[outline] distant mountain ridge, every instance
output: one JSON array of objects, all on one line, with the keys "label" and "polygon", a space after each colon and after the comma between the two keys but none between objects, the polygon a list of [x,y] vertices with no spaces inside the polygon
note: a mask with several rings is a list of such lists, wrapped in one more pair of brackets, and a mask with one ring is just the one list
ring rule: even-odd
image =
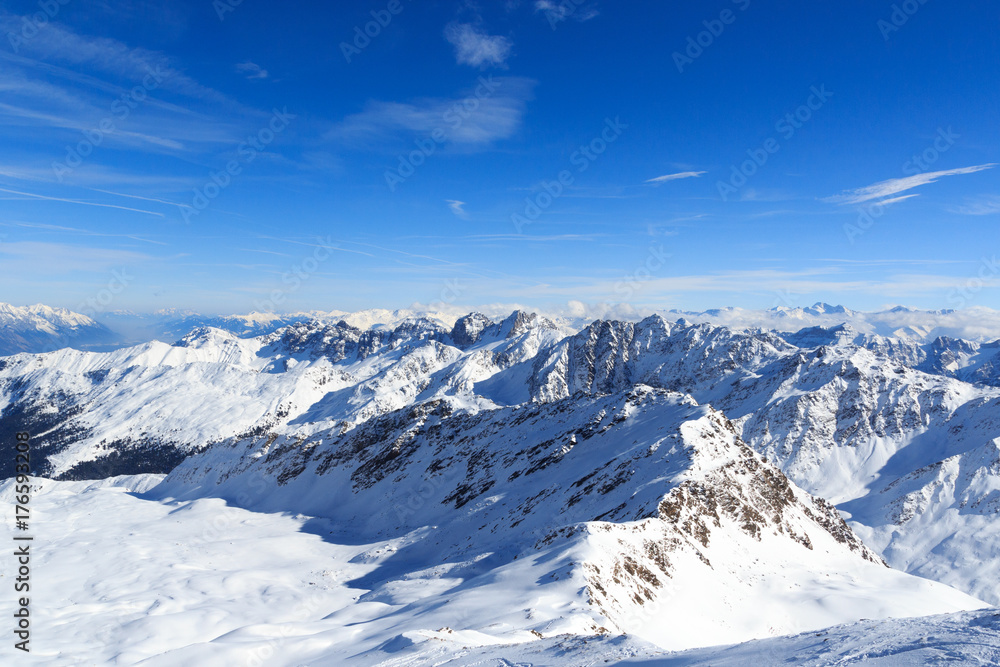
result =
[{"label": "distant mountain ridge", "polygon": [[[449,329],[469,311],[455,306],[425,307],[419,306],[398,310],[374,309],[353,312],[333,310],[279,314],[253,312],[241,315],[204,315],[188,310],[169,309],[141,315],[130,311],[111,311],[95,314],[93,318],[44,306],[21,308],[0,304],[0,309],[19,315],[0,320],[0,356],[26,352],[34,353],[69,347],[75,349],[103,351],[154,341],[171,343],[202,327],[216,328],[244,338],[266,335],[292,325],[313,321],[334,324],[341,321],[362,329],[379,327],[391,329],[408,320],[427,319]],[[605,319],[637,322],[655,313],[671,320],[681,318],[694,323],[705,323],[742,330],[765,329],[788,333],[845,325],[859,334],[876,335],[909,342],[928,343],[940,337],[987,343],[1000,339],[1000,312],[978,307],[962,311],[923,311],[897,307],[879,312],[867,313],[822,303],[805,308],[778,306],[768,310],[716,309],[701,312],[636,310],[625,307],[587,306],[573,302],[569,306],[539,312],[565,334],[577,333],[596,320]],[[519,307],[494,306],[483,310],[485,316],[500,320]],[[66,322],[86,322],[83,328],[74,334]]]},{"label": "distant mountain ridge", "polygon": [[25,352],[39,352],[50,351],[66,347],[85,349],[110,345],[116,341],[116,336],[111,330],[87,316],[64,309],[38,305],[21,308],[0,302],[0,356]]}]

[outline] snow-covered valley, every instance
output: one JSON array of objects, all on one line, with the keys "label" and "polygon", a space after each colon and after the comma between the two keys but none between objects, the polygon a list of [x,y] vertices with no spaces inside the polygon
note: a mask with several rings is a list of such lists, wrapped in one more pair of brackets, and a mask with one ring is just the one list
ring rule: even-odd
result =
[{"label": "snow-covered valley", "polygon": [[[36,496],[36,570],[40,582],[33,597],[35,649],[26,661],[7,646],[0,648],[0,660],[9,665],[273,665],[281,667],[355,665],[597,665],[624,661],[637,665],[848,664],[918,665],[947,660],[952,664],[990,665],[1000,657],[1000,615],[993,609],[908,620],[866,621],[791,637],[680,652],[666,650],[634,633],[597,631],[571,580],[536,581],[539,576],[564,570],[548,551],[520,565],[466,581],[467,573],[427,570],[401,579],[393,589],[374,596],[365,583],[400,551],[400,540],[353,540],[329,533],[330,523],[299,514],[252,512],[215,499],[164,501],[149,493],[161,481],[161,476],[143,476],[92,482],[41,481]],[[964,606],[960,595],[870,564],[871,571],[885,571],[879,590],[852,589],[859,580],[817,581],[793,593],[799,604],[810,597],[883,608],[893,617]],[[663,644],[682,636],[677,627],[666,623],[653,633]],[[683,619],[688,610],[662,607],[650,614]],[[11,502],[10,486],[0,487],[0,502]],[[901,606],[920,600],[932,607],[907,609]],[[892,590],[891,599],[862,600]],[[776,627],[761,637],[782,633]]]}]

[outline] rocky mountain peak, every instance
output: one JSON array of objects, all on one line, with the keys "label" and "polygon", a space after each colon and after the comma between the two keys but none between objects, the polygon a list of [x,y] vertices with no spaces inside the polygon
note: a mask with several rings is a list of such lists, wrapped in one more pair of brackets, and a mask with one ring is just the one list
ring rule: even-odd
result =
[{"label": "rocky mountain peak", "polygon": [[457,320],[451,332],[451,338],[458,347],[465,349],[477,343],[485,330],[494,324],[490,318],[480,313],[472,313]]}]

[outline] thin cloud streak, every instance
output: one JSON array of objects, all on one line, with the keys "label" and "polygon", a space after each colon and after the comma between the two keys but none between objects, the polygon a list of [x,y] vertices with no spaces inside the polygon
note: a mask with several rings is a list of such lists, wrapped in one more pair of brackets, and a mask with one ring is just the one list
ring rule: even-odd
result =
[{"label": "thin cloud streak", "polygon": [[165,217],[164,214],[140,209],[131,208],[108,204],[103,204],[63,198],[59,198],[46,196],[0,188],[0,192],[3,192],[45,200],[83,205],[116,209],[147,214],[159,217]]},{"label": "thin cloud streak", "polygon": [[0,226],[10,226],[31,229],[38,229],[46,231],[62,232],[66,232],[88,236],[106,237],[113,238],[125,238],[155,245],[168,246],[169,244],[129,234],[115,234],[96,232],[90,230],[40,223],[16,222],[0,223]]},{"label": "thin cloud streak", "polygon": [[707,173],[706,171],[687,171],[678,173],[665,175],[653,178],[644,182],[647,184],[657,184],[676,180],[699,177]]},{"label": "thin cloud streak", "polygon": [[[970,174],[993,168],[996,164],[990,163],[977,166],[934,172],[923,173],[911,176],[883,181],[866,187],[849,190],[843,194],[828,198],[823,201],[835,203],[853,205],[888,197],[922,186],[936,182],[940,179],[949,176]],[[898,197],[888,202],[901,201]]]}]

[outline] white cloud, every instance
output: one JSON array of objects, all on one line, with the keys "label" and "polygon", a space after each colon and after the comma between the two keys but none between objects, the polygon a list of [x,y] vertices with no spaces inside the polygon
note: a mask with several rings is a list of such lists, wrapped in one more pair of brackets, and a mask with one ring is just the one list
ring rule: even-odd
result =
[{"label": "white cloud", "polygon": [[[161,87],[186,96],[218,103],[236,104],[228,97],[217,91],[200,84],[173,66],[171,59],[161,53],[141,48],[134,48],[114,39],[81,35],[55,22],[51,22],[32,39],[24,42],[20,49],[22,53],[43,60],[44,64],[25,57],[12,56],[12,60],[23,66],[32,65],[44,69],[48,69],[48,63],[57,62],[76,67],[84,66],[129,82],[141,81],[153,72],[161,79]],[[0,32],[6,33],[20,30],[20,17],[0,11]]]},{"label": "white cloud", "polygon": [[545,17],[554,29],[559,23],[571,17],[580,22],[584,22],[592,19],[600,14],[593,4],[583,7],[578,6],[577,2],[554,2],[551,0],[537,0],[535,3],[535,11],[544,13]]},{"label": "white cloud", "polygon": [[461,201],[457,200],[446,200],[452,213],[459,217],[466,217],[466,212],[464,209],[466,202]]},{"label": "white cloud", "polygon": [[884,200],[877,203],[881,206],[888,206],[893,204],[898,203],[912,198],[920,196],[916,194],[910,194]]},{"label": "white cloud", "polygon": [[445,28],[444,36],[455,47],[457,63],[477,67],[491,66],[504,67],[514,44],[507,38],[500,36],[490,36],[470,24],[452,23]]},{"label": "white cloud", "polygon": [[954,212],[964,215],[978,216],[991,215],[1000,213],[1000,196],[992,195],[982,197],[975,201],[972,201],[965,205],[958,207]]},{"label": "white cloud", "polygon": [[[995,167],[994,163],[943,171],[923,173],[911,176],[883,181],[866,187],[850,190],[841,195],[830,197],[825,201],[844,204],[858,204],[895,195],[925,185],[935,182],[944,177],[974,173]],[[898,201],[901,199],[897,198],[889,201]]]},{"label": "white cloud", "polygon": [[0,188],[0,192],[8,193],[30,198],[66,203],[98,207],[124,210],[134,212],[142,213],[159,217],[164,217],[163,213],[114,205],[63,198],[53,197],[2,188]]},{"label": "white cloud", "polygon": [[268,71],[262,68],[258,65],[250,61],[237,64],[235,67],[237,72],[244,74],[246,78],[250,80],[257,79],[266,79],[269,75]]},{"label": "white cloud", "polygon": [[657,184],[670,181],[682,179],[699,177],[707,173],[706,171],[688,171],[672,174],[664,175],[647,180],[645,183],[650,184]]},{"label": "white cloud", "polygon": [[[0,142],[11,136],[30,136],[38,152],[32,157],[20,156],[18,168],[9,176],[39,181],[85,181],[84,171],[93,176],[101,162],[115,159],[110,149],[135,151],[142,154],[215,154],[237,144],[265,114],[245,107],[185,75],[165,54],[131,47],[115,40],[84,35],[52,22],[18,47],[18,54],[1,54],[4,66],[0,72]],[[65,169],[53,165],[68,163],[68,152],[55,147],[77,146],[81,132],[87,133],[95,149],[79,168]],[[0,10],[0,33],[16,24],[16,18]],[[97,132],[108,121],[113,130]]]},{"label": "white cloud", "polygon": [[440,129],[446,142],[468,146],[483,145],[513,136],[519,130],[535,81],[522,78],[495,78],[491,76],[466,96],[448,99],[432,98],[407,103],[387,102],[370,102],[364,111],[346,118],[328,133],[327,137],[352,142],[368,142],[390,138],[403,134],[417,134],[428,138],[436,131]]}]

